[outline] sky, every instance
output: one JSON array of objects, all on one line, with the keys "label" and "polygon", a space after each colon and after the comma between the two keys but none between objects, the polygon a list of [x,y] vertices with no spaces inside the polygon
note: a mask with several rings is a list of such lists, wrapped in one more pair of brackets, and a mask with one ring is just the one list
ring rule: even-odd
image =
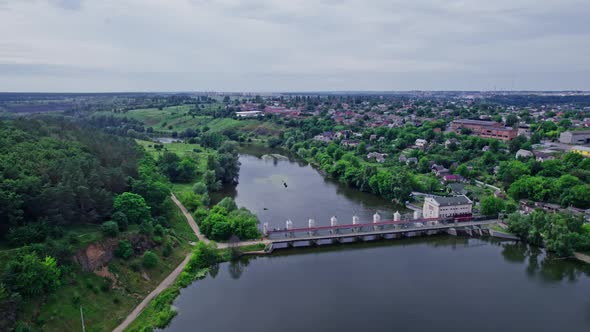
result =
[{"label": "sky", "polygon": [[257,92],[321,91],[462,90],[590,90],[590,5],[587,0],[215,0],[0,0],[0,91],[49,92],[184,91],[234,91]]}]

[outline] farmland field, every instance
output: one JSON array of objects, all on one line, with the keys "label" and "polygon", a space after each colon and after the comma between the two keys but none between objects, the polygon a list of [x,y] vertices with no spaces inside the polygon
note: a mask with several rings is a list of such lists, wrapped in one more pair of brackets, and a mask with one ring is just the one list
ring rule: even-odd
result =
[{"label": "farmland field", "polygon": [[[162,109],[152,108],[136,109],[122,113],[100,112],[94,113],[98,115],[113,115],[119,117],[125,117],[141,121],[146,127],[150,127],[159,132],[180,132],[188,128],[194,128],[206,126],[213,132],[219,132],[228,129],[258,124],[259,122],[255,120],[238,120],[230,118],[217,118],[207,115],[193,115],[188,113],[193,108],[192,104],[167,107]],[[221,104],[206,105],[209,110],[222,107]]]}]

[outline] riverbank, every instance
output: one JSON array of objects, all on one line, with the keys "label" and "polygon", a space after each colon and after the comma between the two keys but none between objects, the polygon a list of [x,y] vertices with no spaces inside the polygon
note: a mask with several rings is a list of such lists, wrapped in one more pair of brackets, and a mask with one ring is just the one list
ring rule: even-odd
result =
[{"label": "riverbank", "polygon": [[[206,274],[206,269],[201,269],[195,273],[192,267],[188,266],[189,262],[194,259],[195,253],[193,252],[186,255],[183,261],[151,292],[146,296],[113,332],[134,331],[138,331],[148,327],[154,328],[159,327],[164,327],[175,315],[166,304],[172,304],[172,302],[178,295],[181,289],[189,285],[192,281],[204,278]],[[171,198],[200,242],[216,247],[220,258],[220,262],[228,261],[232,257],[231,249],[227,243],[216,244],[208,239],[201,233],[198,225],[192,216],[180,201],[172,193]],[[263,251],[267,242],[254,240],[255,241],[243,241],[236,244],[239,255],[255,255]],[[183,273],[185,278],[178,279]]]},{"label": "riverbank", "polygon": [[584,262],[588,264],[590,264],[590,255],[588,254],[583,253],[579,252],[574,252],[574,257],[580,261]]}]

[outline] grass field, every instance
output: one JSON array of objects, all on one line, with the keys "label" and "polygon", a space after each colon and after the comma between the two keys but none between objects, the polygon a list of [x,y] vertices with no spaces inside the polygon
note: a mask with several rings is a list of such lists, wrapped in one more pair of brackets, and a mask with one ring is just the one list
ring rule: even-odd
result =
[{"label": "grass field", "polygon": [[[200,172],[204,172],[207,168],[207,157],[209,153],[213,153],[212,151],[208,151],[197,144],[190,144],[181,142],[164,144],[164,149],[158,150],[154,148],[154,142],[140,140],[136,140],[137,143],[144,147],[145,150],[157,159],[165,151],[173,152],[182,157],[183,156],[189,154],[194,156],[198,160]],[[194,184],[194,182],[189,183],[173,183],[171,188],[172,192],[179,196],[182,192],[191,191]]]},{"label": "grass field", "polygon": [[[219,132],[228,129],[260,125],[259,121],[249,119],[243,120],[238,120],[230,118],[215,118],[205,115],[200,116],[198,115],[194,116],[188,113],[193,106],[191,105],[178,105],[164,108],[160,110],[156,108],[140,109],[131,110],[124,113],[98,112],[94,114],[101,115],[112,115],[120,117],[125,117],[141,121],[146,127],[150,127],[157,131],[171,133],[175,131],[180,132],[188,128],[194,128],[207,126],[211,132]],[[212,108],[223,107],[222,104],[212,104],[205,107]]]}]

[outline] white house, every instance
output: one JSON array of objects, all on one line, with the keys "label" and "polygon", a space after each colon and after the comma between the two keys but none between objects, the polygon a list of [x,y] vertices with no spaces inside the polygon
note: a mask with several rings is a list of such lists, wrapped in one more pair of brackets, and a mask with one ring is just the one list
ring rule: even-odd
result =
[{"label": "white house", "polygon": [[472,213],[472,202],[466,195],[460,195],[458,196],[446,197],[438,196],[426,197],[423,206],[423,218],[444,218],[462,215],[467,215]]}]

